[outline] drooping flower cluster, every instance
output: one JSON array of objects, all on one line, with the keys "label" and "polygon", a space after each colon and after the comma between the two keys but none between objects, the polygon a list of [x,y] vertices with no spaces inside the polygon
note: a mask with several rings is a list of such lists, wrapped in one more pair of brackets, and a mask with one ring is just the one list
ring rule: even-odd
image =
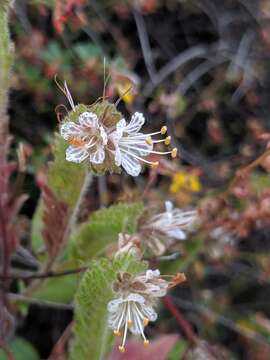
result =
[{"label": "drooping flower cluster", "polygon": [[167,281],[160,276],[159,270],[147,270],[145,274],[134,276],[126,272],[118,273],[117,278],[113,284],[113,290],[119,297],[109,302],[107,307],[109,312],[108,323],[109,327],[112,328],[116,336],[123,336],[121,345],[119,347],[119,352],[125,352],[125,345],[128,329],[131,333],[141,335],[144,341],[145,346],[149,345],[149,340],[145,337],[144,329],[150,321],[154,322],[158,316],[154,308],[157,298],[165,296],[169,288],[186,280],[184,274],[179,274],[171,279],[173,281]]},{"label": "drooping flower cluster", "polygon": [[148,248],[152,251],[154,255],[159,256],[163,254],[167,249],[177,241],[186,239],[186,233],[191,230],[194,226],[198,217],[196,210],[184,211],[178,208],[174,208],[172,203],[170,201],[166,201],[165,204],[166,211],[159,213],[142,220],[139,230],[142,240]]},{"label": "drooping flower cluster", "polygon": [[73,118],[71,122],[70,116],[60,125],[60,135],[67,141],[69,145],[66,151],[66,160],[71,162],[80,163],[86,161],[92,165],[97,171],[102,170],[103,172],[107,170],[111,171],[116,167],[122,166],[129,175],[134,176],[138,176],[142,169],[141,163],[149,164],[154,167],[159,163],[144,159],[151,154],[170,154],[174,158],[177,154],[177,149],[175,148],[170,151],[162,152],[153,150],[154,144],[162,142],[169,146],[171,140],[170,136],[159,140],[153,140],[152,136],[160,134],[163,135],[167,133],[167,129],[164,125],[160,131],[148,134],[141,133],[140,130],[145,123],[145,119],[142,113],[137,112],[133,114],[128,124],[125,119],[121,118],[121,114],[117,111],[114,105],[109,103],[104,100],[100,103],[96,103],[94,106],[86,107],[85,111],[80,112],[79,105],[75,106],[66,84],[64,91],[69,101],[72,109]]}]

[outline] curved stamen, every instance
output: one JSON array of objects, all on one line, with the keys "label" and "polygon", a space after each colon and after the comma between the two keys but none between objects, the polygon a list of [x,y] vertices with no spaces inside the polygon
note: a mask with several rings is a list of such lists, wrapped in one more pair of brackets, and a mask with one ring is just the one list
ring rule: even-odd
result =
[{"label": "curved stamen", "polygon": [[[143,151],[148,153],[149,154],[157,154],[162,155],[171,154],[172,157],[176,157],[177,151],[177,149],[175,148],[170,151],[163,152],[159,151],[150,150],[146,149],[142,149],[138,147],[134,146],[129,146],[126,144],[120,144],[121,149],[123,149],[123,147],[128,147],[126,148],[138,151]],[[134,153],[129,153],[131,154],[135,157],[136,156],[132,154]]]},{"label": "curved stamen", "polygon": [[128,151],[124,149],[121,149],[122,152],[126,153],[131,156],[145,163],[153,166],[157,166],[158,164],[158,162],[152,162],[145,159],[139,156],[135,155],[135,154]]},{"label": "curved stamen", "polygon": [[122,343],[122,344],[123,345],[119,346],[119,350],[122,352],[125,352],[125,348],[124,346],[126,341],[128,326],[128,321],[125,322],[124,333]]},{"label": "curved stamen", "polygon": [[126,304],[125,302],[122,313],[120,317],[120,319],[117,326],[117,333],[120,333],[121,324],[125,315],[126,311]]}]

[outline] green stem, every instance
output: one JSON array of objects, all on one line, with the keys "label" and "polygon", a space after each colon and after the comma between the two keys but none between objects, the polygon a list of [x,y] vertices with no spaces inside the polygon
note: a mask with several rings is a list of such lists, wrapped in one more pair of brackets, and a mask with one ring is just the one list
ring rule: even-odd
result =
[{"label": "green stem", "polygon": [[4,136],[8,133],[8,118],[7,114],[8,104],[8,94],[11,81],[11,71],[13,63],[14,55],[14,48],[10,38],[9,30],[8,26],[9,6],[10,1],[6,1],[0,0],[0,138],[1,142]]}]

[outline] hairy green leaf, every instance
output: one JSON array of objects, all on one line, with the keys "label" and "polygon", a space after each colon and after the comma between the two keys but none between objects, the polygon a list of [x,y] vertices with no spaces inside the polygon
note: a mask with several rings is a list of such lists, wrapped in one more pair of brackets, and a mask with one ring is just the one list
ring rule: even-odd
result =
[{"label": "hairy green leaf", "polygon": [[[9,350],[12,351],[13,357],[14,355],[14,360],[37,360],[40,358],[37,352],[31,344],[31,343],[21,337],[15,337],[13,340],[8,343]],[[0,360],[7,360],[6,356],[2,350],[0,350]]]},{"label": "hairy green leaf", "polygon": [[97,261],[93,261],[90,265],[90,270],[85,273],[78,290],[75,303],[75,319],[74,334],[75,336],[70,356],[70,360],[83,360],[87,359],[96,360],[104,360],[106,356],[111,349],[113,342],[112,330],[107,327],[107,304],[114,296],[111,285],[116,276],[117,272],[122,271],[127,271],[131,273],[136,274],[146,270],[148,264],[139,261],[135,258],[130,256],[126,256],[112,261],[103,258]]},{"label": "hairy green leaf", "polygon": [[116,205],[96,211],[95,213],[91,215],[86,223],[82,224],[72,243],[72,251],[74,259],[80,262],[86,262],[91,259],[103,250],[110,244],[117,241],[119,232],[122,232],[132,234],[136,233],[138,219],[143,212],[143,203],[134,203],[132,204],[120,204]]}]

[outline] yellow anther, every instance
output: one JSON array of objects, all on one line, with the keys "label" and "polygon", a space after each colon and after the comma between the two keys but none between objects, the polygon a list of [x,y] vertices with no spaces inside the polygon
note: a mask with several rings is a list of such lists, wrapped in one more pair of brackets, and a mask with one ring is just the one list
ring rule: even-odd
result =
[{"label": "yellow anther", "polygon": [[144,345],[146,348],[149,344],[149,340],[145,339],[144,341]]},{"label": "yellow anther", "polygon": [[171,142],[171,136],[167,136],[165,140],[165,145],[169,145]]},{"label": "yellow anther", "polygon": [[132,320],[128,320],[127,322],[129,329],[131,327],[133,323]]},{"label": "yellow anther", "polygon": [[147,136],[145,140],[145,141],[148,145],[152,145],[153,142],[151,136]]},{"label": "yellow anther", "polygon": [[171,156],[172,158],[176,158],[177,154],[177,148],[173,148],[171,152]]},{"label": "yellow anther", "polygon": [[126,352],[125,351],[125,347],[123,346],[118,346],[119,351],[122,353]]},{"label": "yellow anther", "polygon": [[151,164],[151,168],[155,169],[159,166],[159,162],[157,161],[158,162],[154,162]]},{"label": "yellow anther", "polygon": [[118,330],[114,330],[114,335],[117,336],[121,336],[121,332]]},{"label": "yellow anther", "polygon": [[160,131],[163,136],[167,131],[167,127],[165,126],[163,126]]},{"label": "yellow anther", "polygon": [[149,319],[145,318],[143,320],[143,325],[146,326],[149,324]]}]

